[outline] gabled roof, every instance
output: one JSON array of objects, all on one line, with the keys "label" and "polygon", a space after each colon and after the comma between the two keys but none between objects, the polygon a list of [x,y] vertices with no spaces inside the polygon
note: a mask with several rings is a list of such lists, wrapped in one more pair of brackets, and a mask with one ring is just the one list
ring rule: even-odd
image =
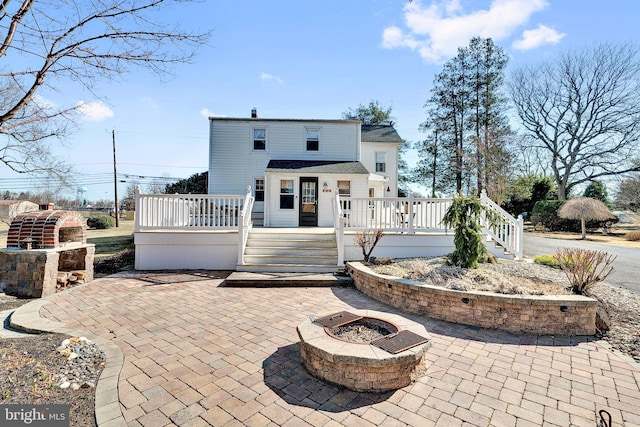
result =
[{"label": "gabled roof", "polygon": [[390,143],[403,144],[403,140],[392,125],[376,124],[361,124],[361,142],[371,142]]},{"label": "gabled roof", "polygon": [[268,164],[265,172],[270,173],[294,173],[335,174],[369,174],[369,172],[359,161],[342,161],[312,160],[270,160]]}]

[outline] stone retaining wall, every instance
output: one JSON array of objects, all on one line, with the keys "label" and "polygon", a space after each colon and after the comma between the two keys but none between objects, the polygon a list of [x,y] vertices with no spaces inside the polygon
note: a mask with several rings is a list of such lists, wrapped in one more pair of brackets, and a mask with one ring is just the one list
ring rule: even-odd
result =
[{"label": "stone retaining wall", "polygon": [[596,312],[598,304],[596,300],[579,295],[541,296],[519,295],[507,295],[484,292],[465,292],[447,289],[414,281],[378,274],[359,262],[347,263],[347,270],[358,290],[380,301],[405,311],[434,318],[462,324],[509,331],[546,335],[595,335]]}]

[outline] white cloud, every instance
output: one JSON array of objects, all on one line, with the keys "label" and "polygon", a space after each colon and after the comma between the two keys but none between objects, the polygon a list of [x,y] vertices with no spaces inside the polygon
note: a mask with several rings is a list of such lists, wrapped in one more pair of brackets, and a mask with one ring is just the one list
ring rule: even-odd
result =
[{"label": "white cloud", "polygon": [[206,118],[213,117],[227,117],[224,115],[216,114],[212,112],[206,108],[202,108],[199,112],[200,115]]},{"label": "white cloud", "polygon": [[281,84],[284,83],[282,79],[269,73],[261,72],[260,75],[260,79],[264,81],[274,81]]},{"label": "white cloud", "polygon": [[537,29],[523,31],[522,38],[513,43],[513,48],[520,50],[526,50],[533,49],[546,44],[556,44],[560,42],[562,38],[564,38],[566,34],[557,31],[544,25],[540,24]]},{"label": "white cloud", "polygon": [[37,94],[33,96],[32,100],[35,105],[39,108],[43,110],[48,111],[55,110],[58,106],[53,102]]},{"label": "white cloud", "polygon": [[387,48],[406,47],[418,52],[425,60],[436,62],[454,55],[459,47],[468,45],[469,40],[475,36],[500,40],[511,36],[518,28],[527,23],[533,14],[542,10],[548,6],[548,0],[493,0],[488,9],[465,12],[459,0],[435,0],[426,6],[419,0],[415,0],[404,6],[405,31],[395,25],[384,29],[381,46]]},{"label": "white cloud", "polygon": [[87,102],[83,101],[79,101],[76,105],[77,111],[83,116],[85,120],[90,121],[101,121],[114,116],[114,112],[102,101]]}]

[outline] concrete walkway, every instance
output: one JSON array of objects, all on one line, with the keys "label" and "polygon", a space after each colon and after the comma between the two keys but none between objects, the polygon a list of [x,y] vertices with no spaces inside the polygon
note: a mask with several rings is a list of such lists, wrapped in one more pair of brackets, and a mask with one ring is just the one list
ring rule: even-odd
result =
[{"label": "concrete walkway", "polygon": [[[100,426],[199,426],[270,425],[293,426],[403,426],[591,426],[596,425],[598,411],[604,409],[611,413],[614,426],[640,426],[640,367],[629,359],[613,353],[592,338],[519,335],[462,326],[412,315],[403,315],[425,325],[432,338],[432,346],[428,351],[429,367],[426,375],[407,388],[382,394],[358,393],[335,387],[309,375],[301,362],[296,326],[312,314],[354,309],[370,309],[403,314],[350,288],[232,288],[221,286],[225,275],[219,272],[143,272],[121,273],[22,307],[12,317],[12,323],[33,328],[85,331],[111,345],[109,371],[99,382],[97,415]],[[117,402],[108,400],[117,395]]]}]

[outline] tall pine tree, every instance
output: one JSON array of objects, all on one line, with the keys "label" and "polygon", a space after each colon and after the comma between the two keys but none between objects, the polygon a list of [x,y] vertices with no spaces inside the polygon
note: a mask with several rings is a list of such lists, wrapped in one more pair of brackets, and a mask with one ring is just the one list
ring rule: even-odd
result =
[{"label": "tall pine tree", "polygon": [[420,126],[429,136],[421,145],[419,152],[420,160],[415,171],[416,180],[425,183],[429,180],[433,191],[454,191],[458,193],[487,189],[489,196],[498,199],[504,190],[511,157],[508,147],[512,134],[505,115],[506,101],[502,91],[507,58],[503,50],[494,44],[492,40],[474,37],[468,47],[459,48],[456,56],[444,64],[442,71],[435,77],[430,97],[425,106],[429,118]]}]

